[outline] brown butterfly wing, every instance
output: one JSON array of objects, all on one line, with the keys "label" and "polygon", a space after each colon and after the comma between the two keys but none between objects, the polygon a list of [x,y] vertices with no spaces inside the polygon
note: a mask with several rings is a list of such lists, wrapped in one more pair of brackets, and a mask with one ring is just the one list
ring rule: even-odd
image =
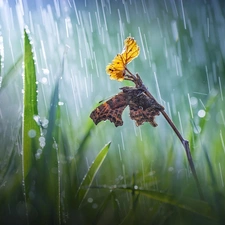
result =
[{"label": "brown butterfly wing", "polygon": [[[155,116],[160,115],[160,111],[164,110],[164,108],[153,99],[147,96],[144,92],[140,93],[140,90],[137,89],[132,91],[134,94],[133,99],[132,97],[129,103],[130,111],[130,115],[131,119],[135,120],[136,122],[137,127],[145,122],[149,122],[153,127],[157,127],[157,123],[153,120],[155,120]],[[136,94],[138,90],[139,94]]]},{"label": "brown butterfly wing", "polygon": [[121,126],[123,125],[122,114],[123,110],[126,108],[127,104],[127,100],[126,93],[120,92],[120,93],[116,95],[112,98],[105,102],[99,106],[90,114],[90,118],[93,120],[96,125],[100,122],[102,121],[109,120],[114,123],[117,128],[117,126]]},{"label": "brown butterfly wing", "polygon": [[135,120],[137,126],[141,125],[145,122],[148,122],[154,127],[158,126],[156,125],[158,124],[154,121],[155,117],[156,116],[160,114],[158,110],[152,108],[148,108],[144,110],[140,107],[136,105],[130,105],[130,115],[131,119]]}]

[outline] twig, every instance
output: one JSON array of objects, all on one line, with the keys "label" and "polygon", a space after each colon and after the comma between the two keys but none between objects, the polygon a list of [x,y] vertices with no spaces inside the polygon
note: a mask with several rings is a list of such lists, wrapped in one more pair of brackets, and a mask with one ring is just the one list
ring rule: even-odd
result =
[{"label": "twig", "polygon": [[162,113],[162,114],[169,124],[176,134],[177,136],[180,140],[186,152],[187,157],[189,164],[190,167],[196,183],[197,187],[201,200],[204,200],[204,196],[199,182],[198,178],[193,161],[192,156],[190,151],[189,142],[182,137],[182,136],[170,118],[164,110],[160,112]]},{"label": "twig", "polygon": [[[183,138],[181,134],[173,122],[164,110],[161,110],[161,112],[164,117],[175,133],[181,142],[186,152],[187,157],[189,164],[190,167],[196,183],[200,198],[202,199],[200,200],[204,200],[204,196],[199,182],[198,178],[190,151],[189,142]],[[136,87],[139,88],[141,88],[148,97],[155,100],[157,102],[156,100],[148,90],[143,83],[143,82],[138,74],[134,75],[126,68],[124,69],[130,74],[126,74],[125,76],[125,80],[129,80],[134,82]]]}]

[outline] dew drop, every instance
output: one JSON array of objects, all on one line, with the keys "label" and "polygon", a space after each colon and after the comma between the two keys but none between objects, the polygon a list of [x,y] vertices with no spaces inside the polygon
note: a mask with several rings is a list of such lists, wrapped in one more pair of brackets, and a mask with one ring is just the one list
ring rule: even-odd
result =
[{"label": "dew drop", "polygon": [[93,201],[93,199],[91,198],[89,198],[87,199],[88,203],[92,203]]},{"label": "dew drop", "polygon": [[198,112],[198,116],[201,118],[205,117],[206,113],[205,110],[199,110]]},{"label": "dew drop", "polygon": [[43,70],[42,68],[43,74],[48,75],[49,73],[49,69],[43,68]]},{"label": "dew drop", "polygon": [[42,149],[39,148],[37,151],[37,153],[41,154],[42,153]]},{"label": "dew drop", "polygon": [[28,135],[30,138],[34,138],[36,135],[36,131],[32,129],[28,131]]},{"label": "dew drop", "polygon": [[192,106],[196,106],[198,102],[198,99],[195,97],[191,97],[190,100],[190,102]]},{"label": "dew drop", "polygon": [[44,141],[40,142],[40,147],[43,148],[44,148],[44,147],[46,143],[47,142]]},{"label": "dew drop", "polygon": [[39,126],[41,125],[41,121],[40,116],[36,115],[34,115],[33,118]]},{"label": "dew drop", "polygon": [[41,142],[45,142],[45,137],[40,137],[39,140]]},{"label": "dew drop", "polygon": [[58,102],[59,107],[60,106],[64,105],[64,103],[60,101],[61,102]]},{"label": "dew drop", "polygon": [[40,159],[41,155],[40,153],[36,153],[35,156],[36,160]]},{"label": "dew drop", "polygon": [[41,80],[42,85],[43,84],[47,84],[48,83],[48,79],[45,77],[44,76]]}]

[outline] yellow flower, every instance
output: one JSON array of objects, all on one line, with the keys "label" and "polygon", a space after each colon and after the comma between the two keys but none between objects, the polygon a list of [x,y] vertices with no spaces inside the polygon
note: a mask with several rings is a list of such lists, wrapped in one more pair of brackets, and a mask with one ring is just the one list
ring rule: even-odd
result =
[{"label": "yellow flower", "polygon": [[135,58],[139,55],[140,51],[139,47],[136,42],[134,38],[130,37],[127,37],[124,42],[124,46],[123,50],[121,54],[117,54],[114,59],[113,59],[111,64],[107,65],[106,70],[107,74],[109,74],[111,79],[122,81],[124,80],[125,70],[126,67],[128,63],[129,63]]}]

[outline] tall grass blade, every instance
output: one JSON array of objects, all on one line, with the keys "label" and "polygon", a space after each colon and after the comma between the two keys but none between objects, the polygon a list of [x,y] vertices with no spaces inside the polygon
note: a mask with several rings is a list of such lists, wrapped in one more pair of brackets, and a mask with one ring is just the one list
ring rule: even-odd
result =
[{"label": "tall grass blade", "polygon": [[42,165],[44,169],[42,169],[45,175],[43,181],[45,184],[44,189],[46,192],[44,195],[46,196],[45,200],[47,205],[48,205],[48,209],[49,213],[47,217],[48,221],[55,224],[61,224],[61,208],[60,201],[61,197],[60,192],[61,183],[60,174],[60,165],[59,153],[61,149],[61,143],[63,138],[62,135],[61,127],[56,124],[57,120],[59,124],[62,122],[61,115],[61,109],[59,105],[59,99],[60,79],[63,75],[64,61],[64,57],[63,59],[61,69],[61,71],[57,78],[54,90],[52,94],[50,105],[49,116],[49,120],[46,137],[46,144],[43,150],[43,155],[44,161]]},{"label": "tall grass blade", "polygon": [[94,179],[94,178],[103,162],[108,152],[111,142],[110,142],[104,146],[96,157],[89,169],[80,185],[76,194],[76,199],[75,199],[77,207],[79,208],[84,199],[87,194],[92,183]]},{"label": "tall grass blade", "polygon": [[27,33],[24,29],[24,45],[25,49],[24,56],[24,72],[23,87],[24,91],[23,100],[23,109],[22,132],[22,169],[24,194],[25,200],[26,214],[27,224],[29,224],[29,217],[27,205],[28,201],[29,201],[28,196],[29,191],[28,188],[31,182],[28,175],[31,170],[32,165],[34,161],[34,156],[35,152],[38,148],[38,139],[40,135],[40,130],[38,126],[33,117],[38,114],[37,101],[37,91],[36,78],[35,67],[33,58],[32,47]]},{"label": "tall grass blade", "polygon": [[37,101],[37,91],[36,78],[35,67],[33,58],[32,47],[28,35],[26,31],[24,31],[25,40],[24,45],[25,45],[24,62],[24,74],[23,87],[24,91],[23,100],[23,110],[22,133],[22,147],[23,151],[22,156],[22,162],[23,174],[24,180],[29,172],[32,163],[33,157],[33,153],[37,150],[38,146],[38,139],[40,135],[40,129],[38,125],[33,118],[34,116],[38,114]]}]

